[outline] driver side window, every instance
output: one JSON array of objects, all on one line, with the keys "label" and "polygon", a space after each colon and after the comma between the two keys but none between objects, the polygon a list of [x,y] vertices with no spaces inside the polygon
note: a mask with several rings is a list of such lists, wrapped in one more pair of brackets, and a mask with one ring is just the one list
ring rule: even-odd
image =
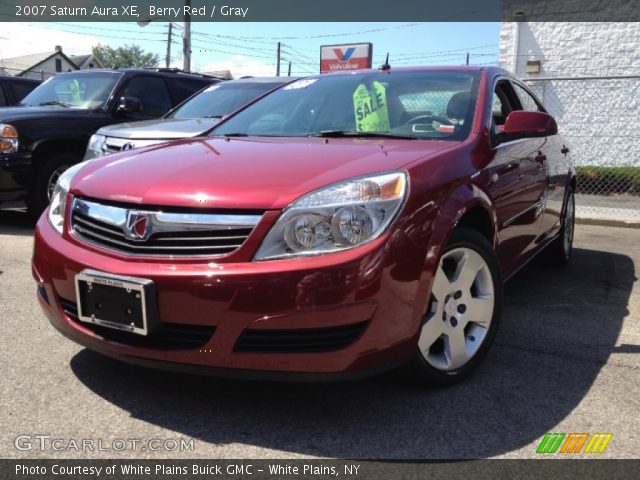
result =
[{"label": "driver side window", "polygon": [[510,83],[504,80],[497,83],[496,87],[493,94],[492,107],[492,132],[495,134],[500,133],[502,127],[505,123],[507,116],[514,110],[518,109],[518,106],[515,101],[515,95]]}]

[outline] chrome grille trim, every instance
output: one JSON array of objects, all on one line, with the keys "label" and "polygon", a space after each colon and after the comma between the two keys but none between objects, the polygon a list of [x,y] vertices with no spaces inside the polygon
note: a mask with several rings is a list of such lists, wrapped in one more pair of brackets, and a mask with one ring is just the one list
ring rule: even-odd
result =
[{"label": "chrome grille trim", "polygon": [[[117,252],[137,256],[177,256],[181,257],[204,256],[219,256],[231,253],[242,245],[262,216],[256,215],[164,212],[160,210],[121,207],[103,204],[77,197],[73,201],[71,209],[71,230],[73,235],[80,240]],[[129,212],[145,215],[148,223],[148,237],[144,239],[137,239],[127,236],[127,219]]]},{"label": "chrome grille trim", "polygon": [[141,148],[169,141],[172,139],[149,139],[145,140],[137,139],[130,139],[114,137],[106,137],[102,145],[102,153],[109,154],[121,152],[124,145],[131,144],[133,148]]}]

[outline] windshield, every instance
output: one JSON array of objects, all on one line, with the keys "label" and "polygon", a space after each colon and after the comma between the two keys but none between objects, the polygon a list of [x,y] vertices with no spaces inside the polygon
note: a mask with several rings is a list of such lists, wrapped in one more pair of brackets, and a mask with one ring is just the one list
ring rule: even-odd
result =
[{"label": "windshield", "polygon": [[37,106],[48,105],[66,107],[93,108],[99,107],[105,103],[122,74],[115,72],[92,72],[88,73],[73,73],[56,75],[39,86],[22,100],[22,105]]},{"label": "windshield", "polygon": [[190,99],[168,115],[167,118],[185,119],[209,117],[220,117],[230,114],[255,98],[280,85],[280,83],[260,83],[238,82],[231,81],[220,84],[212,85]]},{"label": "windshield", "polygon": [[232,117],[212,130],[211,135],[250,136],[397,136],[402,138],[460,140],[468,137],[474,113],[480,72],[438,70],[434,71],[396,72],[372,72],[318,76],[299,80],[275,91]]}]

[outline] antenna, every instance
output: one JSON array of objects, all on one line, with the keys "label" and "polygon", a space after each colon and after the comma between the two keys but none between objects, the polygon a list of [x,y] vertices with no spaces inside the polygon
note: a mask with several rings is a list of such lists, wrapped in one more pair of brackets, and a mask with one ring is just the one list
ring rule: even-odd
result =
[{"label": "antenna", "polygon": [[389,52],[387,52],[385,63],[380,67],[380,71],[390,71],[391,67],[389,63]]}]

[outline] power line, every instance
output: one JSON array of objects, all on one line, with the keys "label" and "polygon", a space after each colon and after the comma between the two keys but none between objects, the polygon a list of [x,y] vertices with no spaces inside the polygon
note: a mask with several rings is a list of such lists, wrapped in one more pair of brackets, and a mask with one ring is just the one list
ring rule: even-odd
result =
[{"label": "power line", "polygon": [[353,32],[347,32],[332,34],[326,34],[316,35],[276,37],[258,36],[248,37],[250,36],[231,36],[208,34],[208,35],[227,38],[231,38],[235,40],[289,40],[302,39],[325,38],[347,36],[358,35],[368,33],[384,31],[405,28],[421,25],[423,23],[409,23],[401,25],[383,27]]}]

